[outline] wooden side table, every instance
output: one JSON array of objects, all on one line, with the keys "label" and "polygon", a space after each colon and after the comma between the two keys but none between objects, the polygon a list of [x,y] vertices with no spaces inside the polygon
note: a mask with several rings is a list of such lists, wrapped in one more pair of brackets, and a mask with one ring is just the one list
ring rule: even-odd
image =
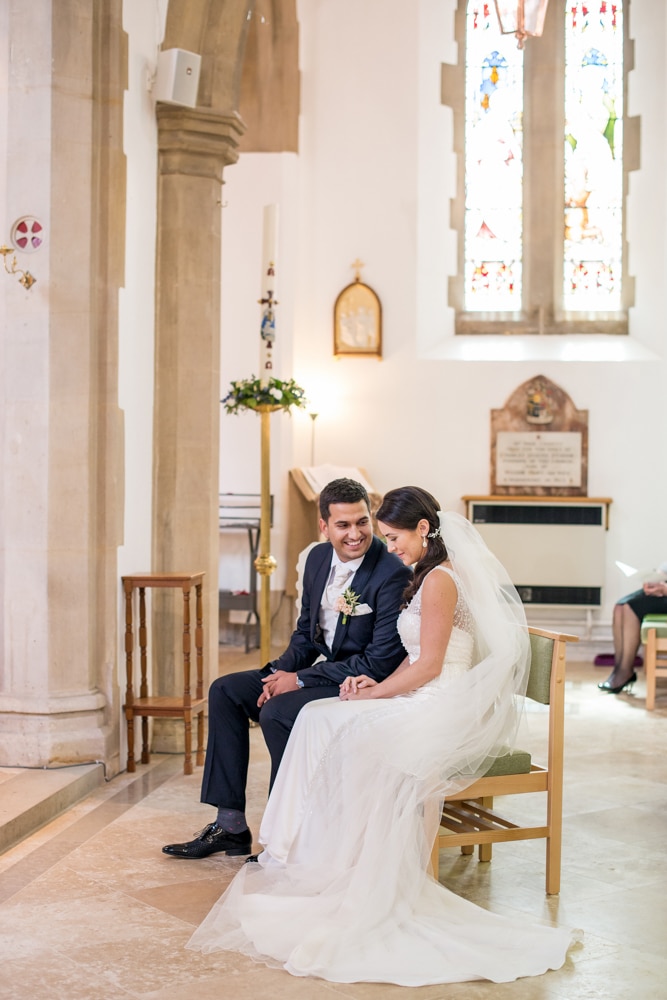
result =
[{"label": "wooden side table", "polygon": [[[127,772],[134,772],[136,768],[134,753],[134,717],[142,717],[142,744],[141,763],[148,763],[150,759],[148,743],[148,717],[184,718],[185,746],[184,774],[193,774],[191,746],[192,738],[192,715],[197,714],[197,745],[196,762],[200,767],[204,762],[204,714],[206,699],[203,694],[203,609],[202,592],[204,572],[191,573],[142,573],[122,577],[126,618],[125,641],[127,684],[124,708],[127,724],[128,749]],[[146,588],[181,588],[183,595],[183,692],[181,696],[148,696],[147,667]],[[139,697],[135,698],[133,688],[133,656],[134,638],[133,615],[133,597],[135,589],[139,591],[139,643],[141,674]],[[194,699],[190,689],[191,648],[191,623],[190,595],[193,587],[196,595],[196,621],[194,634],[196,657],[196,686]]]}]

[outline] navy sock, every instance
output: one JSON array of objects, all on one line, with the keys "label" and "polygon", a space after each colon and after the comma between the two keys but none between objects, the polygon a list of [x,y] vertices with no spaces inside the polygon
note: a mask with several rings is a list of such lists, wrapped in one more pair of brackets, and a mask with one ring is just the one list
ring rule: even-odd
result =
[{"label": "navy sock", "polygon": [[220,807],[218,811],[216,822],[219,827],[229,833],[239,833],[244,831],[248,828],[246,818],[243,812],[236,810]]}]

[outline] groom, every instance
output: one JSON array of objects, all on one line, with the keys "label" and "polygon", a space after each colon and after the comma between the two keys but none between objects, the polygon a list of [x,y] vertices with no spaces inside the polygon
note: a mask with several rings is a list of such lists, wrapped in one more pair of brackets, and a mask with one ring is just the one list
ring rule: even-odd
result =
[{"label": "groom", "polygon": [[320,529],[328,541],[315,546],[308,555],[304,569],[301,613],[285,653],[262,668],[223,676],[214,681],[209,692],[209,734],[200,800],[217,808],[217,817],[191,842],[163,846],[163,852],[174,857],[203,858],[220,851],[233,856],[251,854],[252,836],[245,818],[245,796],[249,754],[249,718],[260,723],[271,758],[271,788],[297,714],[308,701],[339,696],[339,686],[347,675],[366,674],[379,681],[389,675],[406,656],[395,624],[411,571],[373,535],[369,497],[363,486],[348,478],[331,481],[320,493]]}]

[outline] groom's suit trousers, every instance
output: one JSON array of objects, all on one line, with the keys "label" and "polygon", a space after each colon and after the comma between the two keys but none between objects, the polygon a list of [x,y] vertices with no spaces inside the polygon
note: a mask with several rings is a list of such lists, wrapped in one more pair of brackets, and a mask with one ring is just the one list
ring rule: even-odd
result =
[{"label": "groom's suit trousers", "polygon": [[217,808],[224,807],[244,812],[246,804],[246,786],[249,757],[249,719],[259,723],[271,757],[270,791],[274,781],[292,728],[299,711],[307,702],[328,697],[339,697],[339,687],[335,684],[303,688],[271,698],[258,710],[257,703],[263,689],[262,679],[267,673],[258,669],[222,676],[213,682],[209,691],[209,731],[201,795],[201,800]]}]

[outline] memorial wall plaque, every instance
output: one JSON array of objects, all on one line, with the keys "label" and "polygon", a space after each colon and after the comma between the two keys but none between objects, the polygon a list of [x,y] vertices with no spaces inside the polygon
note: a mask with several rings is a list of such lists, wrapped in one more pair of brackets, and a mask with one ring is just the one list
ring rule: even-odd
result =
[{"label": "memorial wall plaque", "polygon": [[587,489],[588,413],[576,409],[566,392],[540,374],[521,385],[510,397],[502,410],[492,410],[491,493],[495,495],[548,496],[586,496]]},{"label": "memorial wall plaque", "polygon": [[496,444],[496,483],[500,486],[534,487],[538,486],[581,487],[581,432],[498,432]]}]

